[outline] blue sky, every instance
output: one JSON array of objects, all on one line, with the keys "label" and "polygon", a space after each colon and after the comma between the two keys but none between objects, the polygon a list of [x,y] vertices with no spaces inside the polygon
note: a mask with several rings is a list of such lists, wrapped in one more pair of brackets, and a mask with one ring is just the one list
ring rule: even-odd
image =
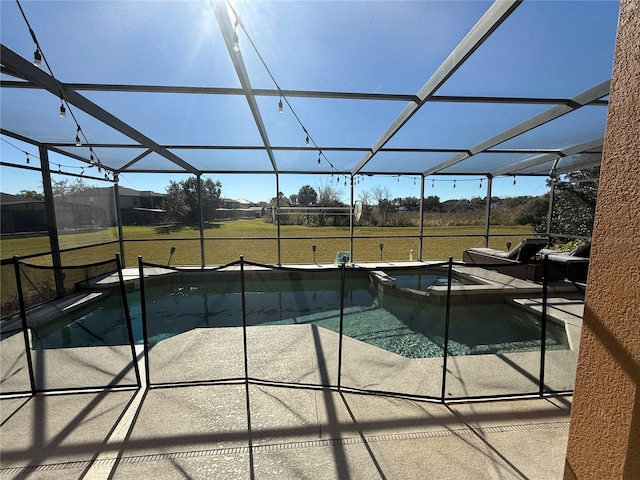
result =
[{"label": "blue sky", "polygon": [[[483,1],[348,2],[344,1],[251,1],[234,3],[244,25],[281,89],[399,93],[415,94],[491,4]],[[85,82],[236,87],[240,86],[208,1],[164,2],[91,2],[23,1],[23,7],[56,77],[65,82]],[[610,77],[618,3],[613,1],[526,1],[436,93],[446,95],[531,96],[569,98]],[[185,144],[262,145],[258,133],[243,97],[204,98],[200,96],[80,92],[160,144]],[[295,112],[277,113],[277,97],[257,97],[272,146],[301,145],[305,137],[293,113],[297,114],[317,145],[371,147],[407,103],[288,98]],[[425,105],[387,146],[395,147],[468,148],[551,106],[436,104]],[[57,118],[59,100],[54,95],[12,90],[9,95],[2,91],[2,126],[48,141],[71,142],[76,133],[72,119]],[[275,196],[274,175],[206,174],[208,178],[221,179],[224,196],[259,201]],[[33,56],[33,43],[14,1],[1,1],[2,43],[28,60]],[[484,196],[486,180],[480,189],[480,175],[456,176],[428,178],[424,195],[437,195],[443,199]],[[367,177],[357,185],[355,195],[378,186],[387,187],[392,197],[419,196],[419,181],[415,175]],[[264,153],[227,155],[223,158],[200,158],[196,153],[183,151],[185,159],[195,164],[216,161],[226,169],[244,168],[267,170],[270,162]],[[539,195],[545,192],[545,177],[494,179],[494,196]],[[274,89],[273,81],[250,46],[244,31],[239,32],[241,50],[253,87]],[[580,124],[581,129],[546,139],[546,147],[561,148],[564,142],[589,140],[605,121],[600,109]],[[280,190],[289,196],[305,184],[315,186],[335,182],[324,159],[317,175],[280,175]],[[37,174],[1,166],[1,191],[39,190],[41,181]],[[162,192],[169,181],[187,178],[179,174],[122,174],[121,186]],[[419,157],[403,160],[384,154],[370,162],[370,169],[411,171],[437,161]],[[88,139],[132,143],[116,132],[98,125],[81,112],[76,113]],[[280,168],[314,168],[319,154],[312,152],[275,152]],[[17,149],[1,141],[2,162],[24,164],[24,150],[37,157],[35,148],[7,138]],[[362,153],[324,153],[340,171],[348,171],[363,157]],[[142,151],[96,152],[105,165],[120,166]],[[80,173],[82,164],[53,154],[52,169]],[[526,135],[511,142],[527,148],[535,137]],[[338,183],[348,201],[348,190],[342,177]],[[160,161],[149,156],[147,166]]]}]

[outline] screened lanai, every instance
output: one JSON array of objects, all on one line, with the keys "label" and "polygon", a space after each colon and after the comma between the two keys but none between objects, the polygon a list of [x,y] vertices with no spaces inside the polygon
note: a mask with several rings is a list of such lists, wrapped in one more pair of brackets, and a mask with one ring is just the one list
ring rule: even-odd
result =
[{"label": "screened lanai", "polygon": [[[227,182],[242,182],[246,199],[260,186],[264,200],[274,199],[270,208],[277,232],[269,237],[269,263],[287,263],[287,234],[280,229],[283,184],[293,179],[294,183],[335,182],[342,192],[342,211],[349,219],[348,241],[341,249],[350,251],[354,260],[377,259],[377,248],[363,255],[352,213],[363,188],[380,178],[398,183],[422,203],[436,182],[446,181],[454,188],[466,180],[477,182],[486,201],[484,229],[471,246],[489,246],[492,187],[498,182],[513,184],[537,177],[552,184],[565,173],[599,166],[602,152],[618,6],[611,2],[191,2],[140,2],[2,2],[2,155],[3,185],[28,177],[42,184],[46,204],[56,203],[49,187],[51,180],[81,178],[97,188],[116,184],[144,191],[148,174],[168,180],[222,178],[223,193]],[[208,257],[210,232],[200,220],[199,240],[177,249],[201,249],[200,264],[225,263]],[[424,214],[405,249],[417,259],[425,257]],[[49,232],[60,231],[53,207],[46,207]],[[111,241],[120,241],[122,258],[128,258],[121,229]],[[120,202],[115,191],[110,209]]]},{"label": "screened lanai", "polygon": [[[586,270],[577,278],[551,271],[550,257],[562,246],[590,245],[593,211],[576,212],[595,197],[604,144],[619,7],[616,1],[104,1],[0,1],[0,159],[2,218],[2,295],[0,396],[4,406],[1,474],[102,478],[144,476],[222,478],[423,478],[557,477],[561,474],[582,331]],[[464,260],[468,250],[509,250],[524,239],[554,250],[503,267]],[[572,201],[556,208],[572,188]],[[576,229],[556,231],[562,220]]]}]

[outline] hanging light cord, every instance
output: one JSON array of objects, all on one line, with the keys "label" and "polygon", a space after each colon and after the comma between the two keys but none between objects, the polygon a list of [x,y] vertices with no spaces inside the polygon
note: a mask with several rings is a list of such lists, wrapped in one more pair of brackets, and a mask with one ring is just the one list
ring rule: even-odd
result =
[{"label": "hanging light cord", "polygon": [[235,23],[242,28],[242,29],[263,66],[277,89],[279,95],[285,102],[308,139],[319,152],[319,156],[323,157],[330,166],[332,174],[340,174],[339,170],[335,167],[318,145],[306,128],[286,96],[283,93],[278,83],[248,32],[240,19],[239,15],[231,3],[227,1],[228,5],[236,19]]},{"label": "hanging light cord", "polygon": [[[74,113],[64,94],[64,90],[60,81],[55,76],[43,51],[20,3],[20,0],[16,0],[19,9],[37,49],[40,54],[49,73],[57,85],[61,102],[66,106],[66,110],[68,111],[76,125],[76,137],[81,135],[89,149],[92,157],[95,157],[96,163],[99,167],[107,169],[98,158],[98,156],[91,146]],[[90,167],[93,167],[93,162],[90,162]]]}]

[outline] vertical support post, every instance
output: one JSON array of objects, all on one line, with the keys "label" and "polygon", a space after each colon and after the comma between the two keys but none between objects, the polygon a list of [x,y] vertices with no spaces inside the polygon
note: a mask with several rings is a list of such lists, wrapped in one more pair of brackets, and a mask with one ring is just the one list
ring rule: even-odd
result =
[{"label": "vertical support post", "polygon": [[277,265],[280,266],[281,264],[281,246],[280,215],[280,199],[279,178],[279,174],[275,172],[276,180],[276,214],[277,236]]},{"label": "vertical support post", "polygon": [[120,255],[121,261],[121,267],[124,268],[126,267],[126,260],[124,247],[123,230],[122,220],[121,213],[121,207],[119,190],[118,178],[116,174],[116,180],[114,184],[114,193],[116,213],[117,228],[118,234]]},{"label": "vertical support post", "polygon": [[419,229],[419,236],[418,259],[421,262],[423,258],[423,246],[424,224],[424,196],[425,182],[426,178],[421,174],[420,197],[419,211],[420,216]]},{"label": "vertical support post", "polygon": [[54,198],[53,194],[51,176],[49,165],[48,151],[46,147],[40,144],[39,151],[45,201],[45,206],[50,244],[52,259],[52,264],[54,268],[54,278],[57,298],[64,297],[64,277],[63,277],[59,243],[58,237]]},{"label": "vertical support post", "polygon": [[539,395],[542,397],[544,393],[545,362],[546,358],[546,342],[547,320],[547,308],[548,286],[548,254],[545,254],[543,262],[543,296],[542,303],[541,326],[541,347],[539,385]]},{"label": "vertical support post", "polygon": [[14,269],[16,280],[17,293],[19,302],[20,314],[24,340],[26,357],[28,369],[31,390],[31,394],[34,395],[36,390],[35,379],[30,343],[29,339],[25,305],[20,272],[19,262],[17,256],[13,256],[14,264]]},{"label": "vertical support post", "polygon": [[548,209],[546,230],[547,238],[550,246],[552,244],[551,239],[551,234],[553,211],[555,199],[555,190],[557,181],[555,175],[552,175],[550,180],[551,180],[550,192]]},{"label": "vertical support post", "polygon": [[491,174],[487,174],[487,190],[486,199],[485,222],[485,238],[484,247],[488,248],[489,244],[490,230],[490,219],[491,207],[492,185],[492,178],[493,178]]},{"label": "vertical support post", "polygon": [[248,351],[247,328],[246,308],[245,289],[244,259],[242,255],[240,257],[240,274],[241,296],[241,313],[242,317],[243,339],[243,349],[244,367],[245,381],[248,385]]},{"label": "vertical support post", "polygon": [[253,450],[251,416],[249,383],[248,366],[248,351],[247,328],[246,310],[245,291],[244,259],[241,254],[240,259],[240,272],[241,294],[241,312],[242,318],[243,340],[244,373],[245,379],[245,397],[247,417],[247,429],[249,436],[248,440],[250,469],[252,479],[253,477]]},{"label": "vertical support post", "polygon": [[200,240],[200,248],[201,268],[204,268],[205,264],[205,256],[204,233],[204,212],[202,198],[202,182],[201,175],[199,172],[197,175],[197,191],[199,210],[199,218]]},{"label": "vertical support post", "polygon": [[341,387],[342,352],[343,348],[343,336],[344,308],[345,286],[346,267],[346,263],[342,261],[340,268],[341,273],[340,294],[339,339],[338,366],[338,381],[337,386],[339,391]]},{"label": "vertical support post", "polygon": [[122,270],[120,254],[116,253],[116,262],[118,273],[119,283],[127,330],[128,337],[131,349],[133,365],[136,377],[136,381],[138,388],[142,388],[141,380],[135,348],[135,342],[127,297]]},{"label": "vertical support post", "polygon": [[145,387],[149,389],[150,383],[150,376],[149,345],[147,322],[146,302],[144,280],[144,269],[142,260],[142,256],[138,256],[139,279],[140,285],[141,316],[143,339],[143,348],[145,363]]},{"label": "vertical support post", "polygon": [[354,224],[353,220],[354,214],[354,178],[352,174],[350,177],[350,214],[349,218],[350,234],[350,260],[352,264],[354,261]]},{"label": "vertical support post", "polygon": [[448,262],[448,273],[447,294],[446,301],[445,324],[443,355],[443,366],[441,392],[441,400],[444,404],[446,392],[446,379],[447,371],[448,349],[449,337],[450,315],[450,309],[451,289],[452,277],[453,257],[450,255]]}]

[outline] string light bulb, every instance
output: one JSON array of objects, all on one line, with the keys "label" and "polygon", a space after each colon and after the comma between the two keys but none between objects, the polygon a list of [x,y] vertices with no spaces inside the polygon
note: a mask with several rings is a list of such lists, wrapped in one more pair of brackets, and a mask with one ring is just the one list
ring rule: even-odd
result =
[{"label": "string light bulb", "polygon": [[307,133],[305,141],[305,145],[308,147],[310,143],[309,136]]},{"label": "string light bulb", "polygon": [[453,187],[455,190],[456,186],[456,180],[454,180],[453,183]]},{"label": "string light bulb", "polygon": [[515,187],[516,183],[516,177],[514,174],[513,179],[513,184]]},{"label": "string light bulb", "polygon": [[432,179],[432,188],[434,188],[435,184],[434,183],[434,179]]},{"label": "string light bulb", "polygon": [[30,160],[29,153],[26,153],[26,163],[29,164],[30,164]]},{"label": "string light bulb", "polygon": [[232,39],[232,47],[233,51],[238,52],[240,51],[239,42],[239,41],[236,29],[234,28]]},{"label": "string light bulb", "polygon": [[318,167],[322,166],[321,165],[321,157],[322,153],[320,149],[318,158],[317,163]]},{"label": "string light bulb", "polygon": [[232,37],[232,50],[236,52],[240,52],[239,39],[237,33],[237,28],[240,23],[240,19],[241,18],[237,17],[236,18],[234,25]]},{"label": "string light bulb", "polygon": [[283,109],[283,105],[282,98],[281,96],[279,101],[278,108],[278,113],[281,114],[282,114],[284,110]]},{"label": "string light bulb", "polygon": [[61,99],[60,111],[59,109],[59,115],[61,118],[65,118],[66,116],[66,110],[64,104]]},{"label": "string light bulb", "polygon": [[41,68],[42,64],[42,56],[38,47],[36,47],[36,51],[35,49],[34,56],[33,65],[39,68]]},{"label": "string light bulb", "polygon": [[78,147],[82,146],[79,134],[80,136],[80,127],[78,124],[77,129],[77,131],[75,139],[75,145]]},{"label": "string light bulb", "polygon": [[483,185],[483,180],[481,177],[479,187],[481,190]]}]

